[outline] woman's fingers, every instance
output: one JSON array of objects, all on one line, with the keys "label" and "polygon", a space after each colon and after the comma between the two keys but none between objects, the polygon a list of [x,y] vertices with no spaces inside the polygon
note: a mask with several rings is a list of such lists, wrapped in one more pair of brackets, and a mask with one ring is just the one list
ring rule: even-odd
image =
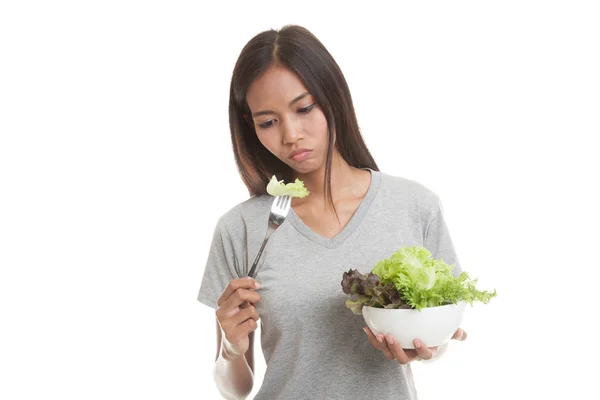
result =
[{"label": "woman's fingers", "polygon": [[253,279],[249,277],[245,277],[247,278],[243,278],[232,280],[225,289],[217,301],[217,305],[220,307],[237,291],[240,289],[259,289],[260,285]]},{"label": "woman's fingers", "polygon": [[388,360],[392,360],[395,358],[389,349],[387,345],[383,339],[383,335],[379,334],[376,336],[373,334],[369,327],[364,327],[363,329],[367,335],[371,344],[377,349],[383,352],[385,356]]},{"label": "woman's fingers", "polygon": [[419,356],[415,350],[409,349],[403,349],[399,343],[395,339],[391,334],[386,335],[386,339],[389,348],[394,357],[399,363],[403,364],[407,364],[417,359]]},{"label": "woman's fingers", "polygon": [[[394,359],[404,365],[416,360],[430,360],[435,357],[439,349],[439,346],[429,347],[419,339],[415,339],[413,343],[415,349],[403,349],[402,347],[391,334],[384,335],[380,334],[374,335],[368,327],[363,328],[368,336],[369,340],[373,346],[382,351],[389,360]],[[465,340],[467,336],[466,332],[459,328],[455,333],[452,338],[458,340]]]},{"label": "woman's fingers", "polygon": [[227,286],[217,301],[218,308],[216,311],[216,317],[222,332],[222,340],[223,354],[228,354],[232,359],[246,352],[249,347],[249,334],[257,329],[259,316],[255,306],[260,301],[261,295],[256,291],[260,286],[251,278],[239,278],[231,281]]},{"label": "woman's fingers", "polygon": [[253,305],[248,307],[241,310],[235,314],[230,318],[229,318],[221,324],[222,328],[226,331],[228,327],[234,329],[239,325],[240,325],[250,319],[253,319],[254,321],[258,321],[259,315],[255,307]]},{"label": "woman's fingers", "polygon": [[383,350],[384,354],[388,360],[393,360],[396,358],[392,352],[389,346],[389,344],[386,340],[385,336],[379,333],[376,337],[377,341],[379,342],[382,347],[382,352]]},{"label": "woman's fingers", "polygon": [[462,328],[458,328],[454,334],[452,338],[453,339],[462,341],[466,340],[467,336],[467,333]]},{"label": "woman's fingers", "polygon": [[370,342],[373,346],[379,350],[381,350],[380,345],[376,338],[370,329],[371,328],[365,327],[363,329],[367,335]]},{"label": "woman's fingers", "polygon": [[236,327],[230,331],[230,333],[226,335],[227,340],[231,343],[236,343],[247,337],[252,332],[256,330],[259,324],[254,319],[250,318]]},{"label": "woman's fingers", "polygon": [[415,351],[418,357],[422,360],[429,360],[433,358],[436,354],[438,350],[438,347],[427,347],[421,340],[417,339],[413,340],[413,344],[415,347]]},{"label": "woman's fingers", "polygon": [[401,345],[395,339],[391,334],[384,335],[380,334],[374,335],[368,327],[364,328],[370,342],[374,347],[383,352],[386,357],[390,360],[394,359],[401,364],[407,364],[416,360],[431,360],[437,353],[439,347],[427,347],[421,340],[417,339],[413,342],[415,349],[403,349]]},{"label": "woman's fingers", "polygon": [[249,333],[255,330],[258,326],[257,321],[259,316],[255,306],[260,300],[261,296],[256,290],[259,287],[252,278],[242,278],[231,281],[222,294],[217,302],[219,307],[216,312],[217,319],[220,325],[226,339],[231,342],[235,343],[247,337]]},{"label": "woman's fingers", "polygon": [[240,308],[248,308],[241,306],[245,303],[256,304],[261,300],[261,295],[257,292],[253,290],[244,289],[240,288],[231,294],[221,305],[219,310],[223,310],[224,317],[230,317],[239,311]]}]

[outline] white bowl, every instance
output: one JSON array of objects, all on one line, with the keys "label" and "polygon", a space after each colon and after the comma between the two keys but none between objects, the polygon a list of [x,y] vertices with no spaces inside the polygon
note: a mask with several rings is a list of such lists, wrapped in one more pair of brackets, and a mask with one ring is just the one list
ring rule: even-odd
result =
[{"label": "white bowl", "polygon": [[420,310],[410,309],[386,309],[363,306],[362,314],[367,325],[376,336],[379,332],[385,335],[390,333],[404,349],[414,349],[413,339],[419,339],[428,347],[440,346],[449,341],[462,322],[466,303],[461,301],[457,304],[426,308]]}]

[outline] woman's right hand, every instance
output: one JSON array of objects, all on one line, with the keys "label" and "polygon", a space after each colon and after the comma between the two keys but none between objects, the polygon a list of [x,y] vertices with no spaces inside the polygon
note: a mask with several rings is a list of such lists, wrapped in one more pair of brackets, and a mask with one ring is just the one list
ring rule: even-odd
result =
[{"label": "woman's right hand", "polygon": [[217,302],[218,308],[216,312],[217,319],[221,328],[222,336],[221,334],[222,341],[221,352],[224,357],[231,360],[242,356],[248,351],[249,345],[249,334],[258,328],[257,320],[260,319],[255,306],[260,300],[261,296],[256,290],[260,288],[259,284],[250,277],[237,279],[232,280],[223,292]]}]

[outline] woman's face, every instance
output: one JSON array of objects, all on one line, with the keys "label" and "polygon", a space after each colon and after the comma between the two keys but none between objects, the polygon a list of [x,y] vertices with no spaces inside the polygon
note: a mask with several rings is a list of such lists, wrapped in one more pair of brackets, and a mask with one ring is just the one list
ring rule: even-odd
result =
[{"label": "woman's face", "polygon": [[323,112],[313,97],[296,74],[283,67],[273,66],[251,84],[247,93],[247,102],[251,112],[251,117],[259,140],[269,151],[301,175],[319,170],[325,165],[328,143],[327,121]]}]

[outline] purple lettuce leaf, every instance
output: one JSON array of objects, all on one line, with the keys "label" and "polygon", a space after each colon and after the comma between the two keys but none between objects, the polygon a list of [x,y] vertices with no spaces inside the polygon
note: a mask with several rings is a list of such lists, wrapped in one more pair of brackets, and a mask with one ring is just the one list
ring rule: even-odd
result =
[{"label": "purple lettuce leaf", "polygon": [[344,293],[350,295],[350,299],[346,300],[346,307],[350,309],[354,314],[361,315],[363,305],[380,308],[390,308],[394,309],[403,308],[411,308],[403,300],[393,284],[382,284],[378,276],[374,273],[362,274],[356,269],[344,272],[341,284]]}]

